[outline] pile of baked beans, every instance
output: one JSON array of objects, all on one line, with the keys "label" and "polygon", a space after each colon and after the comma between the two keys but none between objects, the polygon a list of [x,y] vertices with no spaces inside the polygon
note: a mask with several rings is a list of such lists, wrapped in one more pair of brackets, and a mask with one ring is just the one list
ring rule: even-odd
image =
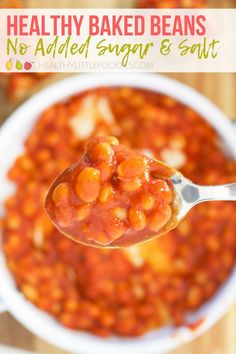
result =
[{"label": "pile of baked beans", "polygon": [[51,187],[46,198],[45,208],[54,225],[63,233],[72,239],[83,244],[101,247],[130,246],[144,241],[173,229],[177,222],[178,204],[175,200],[174,188],[170,178],[176,171],[160,161],[149,158],[120,144],[118,138],[111,136],[97,137],[89,141],[84,154],[81,159],[60,174]]},{"label": "pile of baked beans", "polygon": [[116,135],[122,144],[164,161],[179,169],[187,177],[200,184],[217,184],[236,181],[236,164],[222,150],[217,134],[197,113],[169,97],[147,91],[125,87],[118,88],[103,88],[85,92],[48,108],[39,118],[25,142],[25,153],[19,156],[9,171],[9,179],[16,185],[16,191],[5,203],[6,212],[3,222],[3,240],[7,264],[15,279],[17,286],[27,299],[53,316],[65,326],[73,329],[89,331],[101,336],[116,334],[123,336],[136,336],[169,323],[177,325],[184,323],[186,313],[196,309],[211,297],[228,276],[234,264],[236,255],[236,220],[235,215],[236,205],[230,202],[205,203],[194,208],[188,216],[175,229],[165,236],[142,245],[122,250],[102,250],[79,245],[60,234],[50,222],[43,208],[46,192],[56,176],[82,156],[87,140],[94,136]]}]

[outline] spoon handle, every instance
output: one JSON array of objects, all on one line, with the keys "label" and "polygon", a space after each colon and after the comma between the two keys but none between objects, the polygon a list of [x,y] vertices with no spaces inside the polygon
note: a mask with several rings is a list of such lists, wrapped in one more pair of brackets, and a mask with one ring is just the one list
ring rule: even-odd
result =
[{"label": "spoon handle", "polygon": [[232,183],[230,184],[221,185],[215,186],[198,186],[199,196],[199,202],[208,201],[236,201],[236,183]]},{"label": "spoon handle", "polygon": [[236,201],[236,183],[227,184],[223,185],[211,186],[206,186],[194,184],[193,182],[184,177],[180,173],[176,173],[171,179],[174,185],[175,190],[179,199],[179,206],[178,219],[180,220],[189,212],[191,208],[198,204],[202,202],[211,201]]}]

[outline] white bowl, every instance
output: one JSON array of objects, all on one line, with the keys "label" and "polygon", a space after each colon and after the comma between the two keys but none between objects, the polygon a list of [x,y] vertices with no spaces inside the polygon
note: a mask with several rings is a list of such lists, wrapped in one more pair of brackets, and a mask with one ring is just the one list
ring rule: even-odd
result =
[{"label": "white bowl", "polygon": [[[3,254],[0,254],[0,292],[8,311],[22,324],[32,332],[47,341],[63,349],[74,353],[93,354],[142,354],[163,353],[173,349],[205,332],[211,326],[224,314],[236,297],[236,269],[209,302],[204,305],[187,320],[194,321],[204,316],[205,320],[197,329],[193,331],[184,326],[178,329],[169,326],[149,333],[144,336],[136,338],[124,338],[116,337],[104,339],[83,332],[66,329],[50,316],[37,308],[25,299],[21,293],[16,289],[14,281],[6,266]],[[54,84],[39,92],[18,108],[5,123],[0,130],[0,159],[1,163],[0,176],[0,213],[4,213],[2,205],[5,198],[12,193],[14,187],[7,179],[6,173],[23,148],[23,143],[33,125],[41,112],[47,107],[76,93],[92,88],[104,86],[119,86],[123,85],[147,89],[166,94],[189,106],[202,115],[218,132],[233,157],[236,158],[236,144],[235,133],[226,117],[211,103],[205,98],[193,90],[182,84],[166,77],[150,74],[133,74],[105,75],[86,75],[74,76]]]}]

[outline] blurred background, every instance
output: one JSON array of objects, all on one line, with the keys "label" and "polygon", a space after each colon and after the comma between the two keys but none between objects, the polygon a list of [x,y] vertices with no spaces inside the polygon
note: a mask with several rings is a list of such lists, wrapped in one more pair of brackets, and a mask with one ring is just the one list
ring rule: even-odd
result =
[{"label": "blurred background", "polygon": [[[56,1],[52,0],[16,0],[8,1],[0,0],[0,7],[65,7],[155,7],[196,7],[200,6],[211,7],[236,8],[236,0],[136,0],[60,0]],[[232,120],[236,119],[236,74],[220,74],[183,73],[168,75],[194,88],[212,101]],[[24,100],[38,90],[54,81],[64,78],[65,74],[0,74],[0,123],[2,123],[13,110]],[[234,305],[228,313],[213,328],[196,340],[169,354],[236,354],[236,305]],[[0,343],[6,345],[29,350],[37,353],[54,354],[63,354],[64,352],[44,342],[40,339],[31,334],[20,325],[9,314],[5,313],[0,315]],[[3,349],[0,348],[0,353],[4,353]],[[6,353],[10,353],[9,349],[6,349]]]}]

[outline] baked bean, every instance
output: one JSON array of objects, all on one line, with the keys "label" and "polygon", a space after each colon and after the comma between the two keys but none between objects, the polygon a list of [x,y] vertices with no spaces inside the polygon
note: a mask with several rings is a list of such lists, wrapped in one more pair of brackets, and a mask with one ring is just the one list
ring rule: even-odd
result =
[{"label": "baked bean", "polygon": [[150,192],[156,195],[158,195],[161,200],[169,204],[173,201],[173,190],[171,187],[165,180],[161,179],[153,179],[149,186],[149,188]]},{"label": "baked bean", "polygon": [[56,205],[60,205],[62,203],[67,204],[68,201],[70,197],[70,189],[68,184],[66,183],[61,183],[57,185],[53,192],[52,198]]},{"label": "baked bean", "polygon": [[149,214],[148,219],[148,225],[151,230],[155,232],[159,232],[162,227],[167,224],[171,217],[172,211],[169,205],[165,204],[164,205],[158,206]]},{"label": "baked bean", "polygon": [[129,181],[125,182],[124,181],[120,181],[120,183],[121,189],[125,191],[126,192],[132,192],[130,193],[138,191],[141,187],[142,185],[141,180],[138,178],[134,178]]},{"label": "baked bean", "polygon": [[146,169],[146,159],[143,157],[137,157],[135,158],[131,158],[123,160],[118,166],[117,168],[117,172],[118,176],[122,178],[127,179],[140,176],[141,175],[143,175]]},{"label": "baked bean", "polygon": [[91,150],[89,152],[89,156],[92,162],[93,161],[97,162],[100,161],[106,161],[111,159],[114,153],[112,148],[111,145],[105,142],[101,142],[96,144],[95,144]]},{"label": "baked bean", "polygon": [[94,168],[90,167],[86,167],[85,169],[80,172],[76,181],[76,187],[75,185],[76,192],[79,198],[84,202],[90,203],[96,200],[100,192],[101,187],[100,184],[100,171]]},{"label": "baked bean", "polygon": [[101,190],[99,197],[99,201],[102,205],[103,204],[111,200],[113,196],[114,192],[113,187],[109,185],[107,186]]},{"label": "baked bean", "polygon": [[132,225],[134,229],[139,231],[144,229],[146,225],[146,216],[144,212],[133,207],[132,206],[129,210],[128,215],[129,213],[129,221],[131,225]]},{"label": "baked bean", "polygon": [[119,219],[123,221],[127,219],[127,210],[126,208],[116,207],[113,210],[113,215]]},{"label": "baked bean", "polygon": [[155,204],[155,197],[150,193],[143,191],[136,195],[136,198],[132,201],[134,201],[136,208],[140,210],[149,210],[153,208]]}]

